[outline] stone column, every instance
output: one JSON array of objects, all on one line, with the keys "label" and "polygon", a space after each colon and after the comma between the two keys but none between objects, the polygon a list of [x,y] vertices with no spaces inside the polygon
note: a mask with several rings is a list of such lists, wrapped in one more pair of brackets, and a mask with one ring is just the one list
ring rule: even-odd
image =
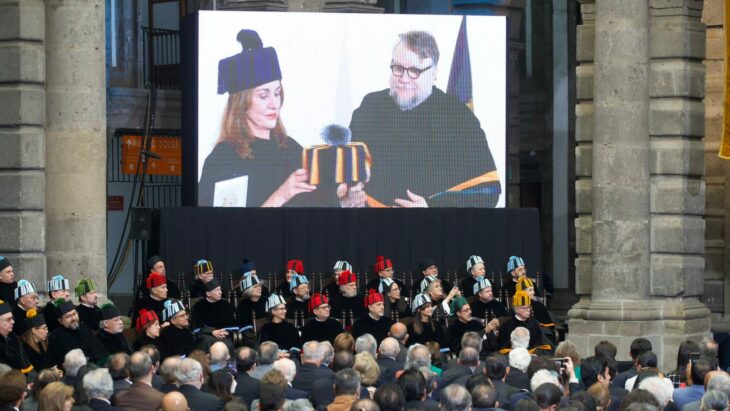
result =
[{"label": "stone column", "polygon": [[[577,73],[578,100],[593,100],[593,104],[580,104],[577,108],[577,156],[576,209],[583,214],[576,222],[579,258],[576,262],[578,282],[575,289],[583,297],[569,312],[569,339],[577,343],[583,355],[589,355],[598,341],[608,339],[618,344],[619,359],[627,359],[631,341],[638,337],[649,338],[664,370],[673,368],[678,345],[687,337],[697,341],[710,330],[709,311],[698,300],[702,282],[704,227],[701,217],[704,201],[704,187],[698,176],[697,160],[701,161],[701,147],[696,144],[697,136],[701,136],[694,119],[703,108],[695,102],[701,93],[702,71],[697,69],[698,54],[705,51],[695,47],[697,36],[704,37],[695,1],[621,0],[595,2],[583,1],[582,6],[588,12],[595,10],[595,32],[578,29],[580,67]],[[594,45],[590,53],[580,50],[591,46],[584,42],[591,37]]]},{"label": "stone column", "polygon": [[47,234],[46,251],[49,276],[60,273],[69,277],[74,285],[81,276],[91,278],[96,284],[101,295],[106,295],[106,149],[105,18],[105,0],[46,0],[46,41],[45,48],[47,65],[46,104],[46,200]]},{"label": "stone column", "polygon": [[45,149],[44,144],[45,96],[44,85],[46,78],[44,44],[45,35],[44,20],[44,4],[42,0],[0,0],[0,186],[2,190],[0,197],[0,254],[10,259],[18,277],[28,279],[41,289],[45,289],[46,263],[44,253],[46,240],[45,213]]}]

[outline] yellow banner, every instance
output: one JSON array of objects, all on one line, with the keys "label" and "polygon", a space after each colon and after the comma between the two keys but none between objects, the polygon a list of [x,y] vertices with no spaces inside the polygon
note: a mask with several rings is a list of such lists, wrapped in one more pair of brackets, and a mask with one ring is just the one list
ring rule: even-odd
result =
[{"label": "yellow banner", "polygon": [[723,94],[723,103],[722,126],[721,143],[719,157],[726,159],[730,159],[730,103],[730,76],[730,70],[728,70],[728,66],[730,59],[730,37],[727,33],[730,28],[730,5],[725,4],[724,11],[724,52],[723,77],[724,81]]}]

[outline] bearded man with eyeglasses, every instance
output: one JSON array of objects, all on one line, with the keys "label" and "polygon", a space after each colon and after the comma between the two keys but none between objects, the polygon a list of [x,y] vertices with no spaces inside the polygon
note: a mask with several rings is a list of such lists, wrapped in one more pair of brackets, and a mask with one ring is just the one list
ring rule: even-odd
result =
[{"label": "bearded man with eyeglasses", "polygon": [[338,191],[338,196],[355,197],[354,191],[365,191],[365,203],[357,206],[382,207],[494,207],[501,193],[499,178],[487,140],[478,120],[469,108],[457,98],[446,94],[435,86],[438,73],[439,50],[433,35],[424,31],[411,31],[400,35],[394,48],[389,66],[391,72],[388,89],[366,95],[359,108],[354,111],[350,126],[353,141],[366,142],[373,157],[372,174],[368,182],[350,188],[348,192]]}]

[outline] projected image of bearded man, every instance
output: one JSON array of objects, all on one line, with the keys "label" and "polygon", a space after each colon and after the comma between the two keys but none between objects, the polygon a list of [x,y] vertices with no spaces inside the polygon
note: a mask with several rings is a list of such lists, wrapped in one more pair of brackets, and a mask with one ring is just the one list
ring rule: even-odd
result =
[{"label": "projected image of bearded man", "polygon": [[399,35],[390,62],[383,62],[383,69],[390,69],[389,88],[365,95],[359,108],[353,112],[350,127],[354,140],[366,143],[371,151],[373,162],[370,180],[365,186],[367,207],[495,207],[501,193],[501,187],[493,158],[479,121],[468,107],[453,96],[448,95],[435,86],[439,70],[439,50],[433,35],[423,31],[412,31]]}]

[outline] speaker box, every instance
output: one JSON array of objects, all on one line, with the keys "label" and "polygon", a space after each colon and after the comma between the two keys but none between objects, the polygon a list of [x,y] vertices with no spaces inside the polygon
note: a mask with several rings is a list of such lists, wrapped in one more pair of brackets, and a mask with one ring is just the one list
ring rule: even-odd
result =
[{"label": "speaker box", "polygon": [[130,239],[135,240],[150,240],[151,236],[152,223],[151,222],[152,213],[150,208],[132,208],[131,222]]}]

